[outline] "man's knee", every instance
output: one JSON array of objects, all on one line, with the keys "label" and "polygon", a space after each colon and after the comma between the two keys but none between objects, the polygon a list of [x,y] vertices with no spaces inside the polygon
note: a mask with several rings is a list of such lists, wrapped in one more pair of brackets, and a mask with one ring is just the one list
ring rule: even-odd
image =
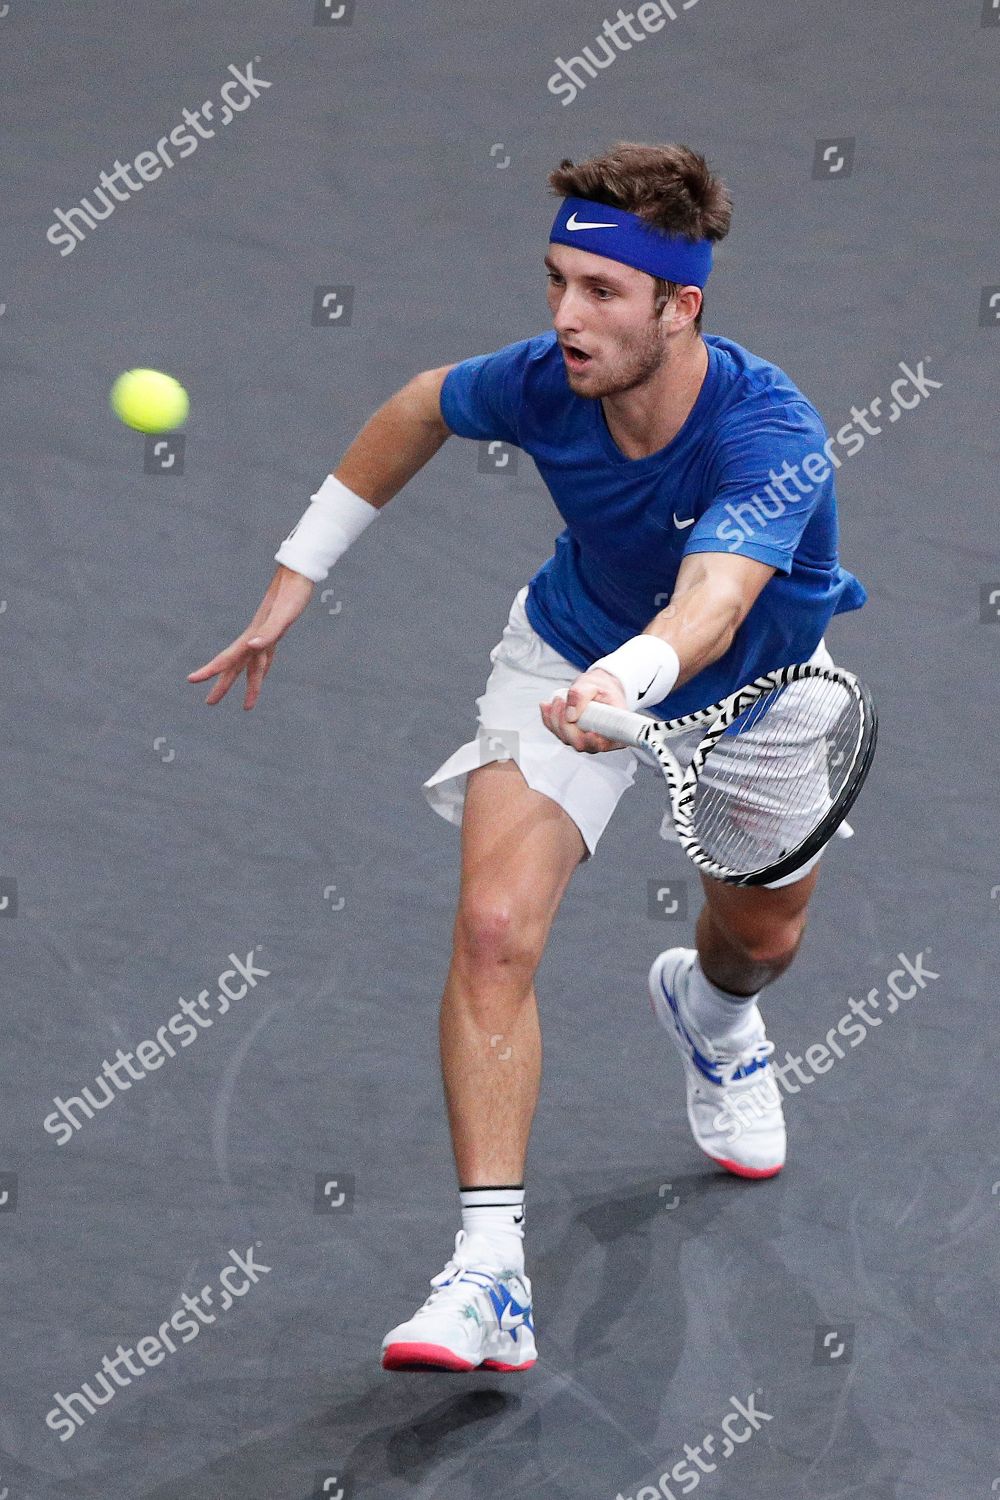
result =
[{"label": "man's knee", "polygon": [[478,969],[500,968],[521,970],[529,977],[533,975],[541,958],[546,935],[540,924],[511,900],[494,895],[473,893],[465,897],[459,906],[455,927],[455,952]]}]

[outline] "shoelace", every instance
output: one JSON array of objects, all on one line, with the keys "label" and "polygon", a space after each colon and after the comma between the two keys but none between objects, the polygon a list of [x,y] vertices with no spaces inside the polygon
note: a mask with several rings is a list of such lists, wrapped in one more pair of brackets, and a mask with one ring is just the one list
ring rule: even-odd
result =
[{"label": "shoelace", "polygon": [[436,1311],[441,1302],[447,1300],[450,1292],[455,1299],[467,1300],[470,1286],[482,1292],[487,1291],[492,1278],[491,1273],[469,1264],[461,1254],[465,1238],[465,1230],[460,1230],[457,1237],[455,1251],[442,1271],[430,1280],[432,1291],[416,1315],[427,1310]]},{"label": "shoelace", "polygon": [[748,1067],[753,1063],[763,1063],[774,1051],[775,1044],[771,1039],[761,1038],[747,1046],[732,1057],[719,1057],[719,1066],[723,1085],[728,1086],[738,1083],[750,1083],[755,1080],[753,1074],[744,1079],[736,1080],[734,1075],[742,1068]]},{"label": "shoelace", "polygon": [[447,1268],[430,1282],[433,1289],[423,1304],[413,1316],[418,1318],[422,1316],[435,1314],[450,1302],[467,1304],[476,1291],[485,1293],[487,1289],[485,1285],[469,1276],[464,1275],[443,1285],[436,1284],[449,1273]]}]

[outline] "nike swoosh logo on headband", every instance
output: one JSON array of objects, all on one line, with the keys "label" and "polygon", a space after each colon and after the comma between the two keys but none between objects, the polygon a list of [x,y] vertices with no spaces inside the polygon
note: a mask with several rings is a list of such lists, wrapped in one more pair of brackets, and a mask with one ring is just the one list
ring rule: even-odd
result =
[{"label": "nike swoosh logo on headband", "polygon": [[571,231],[609,227],[618,227],[617,223],[609,223],[577,221],[577,216],[575,211],[566,222],[566,229]]}]

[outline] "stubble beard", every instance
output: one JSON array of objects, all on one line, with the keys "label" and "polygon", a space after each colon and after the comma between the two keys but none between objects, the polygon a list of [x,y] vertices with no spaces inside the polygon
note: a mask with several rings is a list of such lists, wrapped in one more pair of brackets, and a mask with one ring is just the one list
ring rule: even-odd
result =
[{"label": "stubble beard", "polygon": [[669,357],[659,335],[659,325],[654,322],[643,334],[639,335],[625,348],[617,350],[605,363],[606,367],[596,379],[588,379],[589,371],[571,372],[571,384],[575,379],[586,386],[585,393],[590,399],[621,394],[643,385],[667,365]]}]

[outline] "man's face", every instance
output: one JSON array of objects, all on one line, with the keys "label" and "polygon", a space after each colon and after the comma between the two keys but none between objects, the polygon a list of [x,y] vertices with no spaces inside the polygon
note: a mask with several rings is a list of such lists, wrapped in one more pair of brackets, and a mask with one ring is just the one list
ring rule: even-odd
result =
[{"label": "man's face", "polygon": [[[663,321],[654,315],[654,278],[637,269],[581,249],[550,242],[544,262],[548,273],[547,300],[564,359],[569,387],[582,396],[596,397],[623,392],[643,383],[663,365],[668,356],[667,330],[669,311]],[[589,356],[585,361],[574,358],[574,348]]]}]

